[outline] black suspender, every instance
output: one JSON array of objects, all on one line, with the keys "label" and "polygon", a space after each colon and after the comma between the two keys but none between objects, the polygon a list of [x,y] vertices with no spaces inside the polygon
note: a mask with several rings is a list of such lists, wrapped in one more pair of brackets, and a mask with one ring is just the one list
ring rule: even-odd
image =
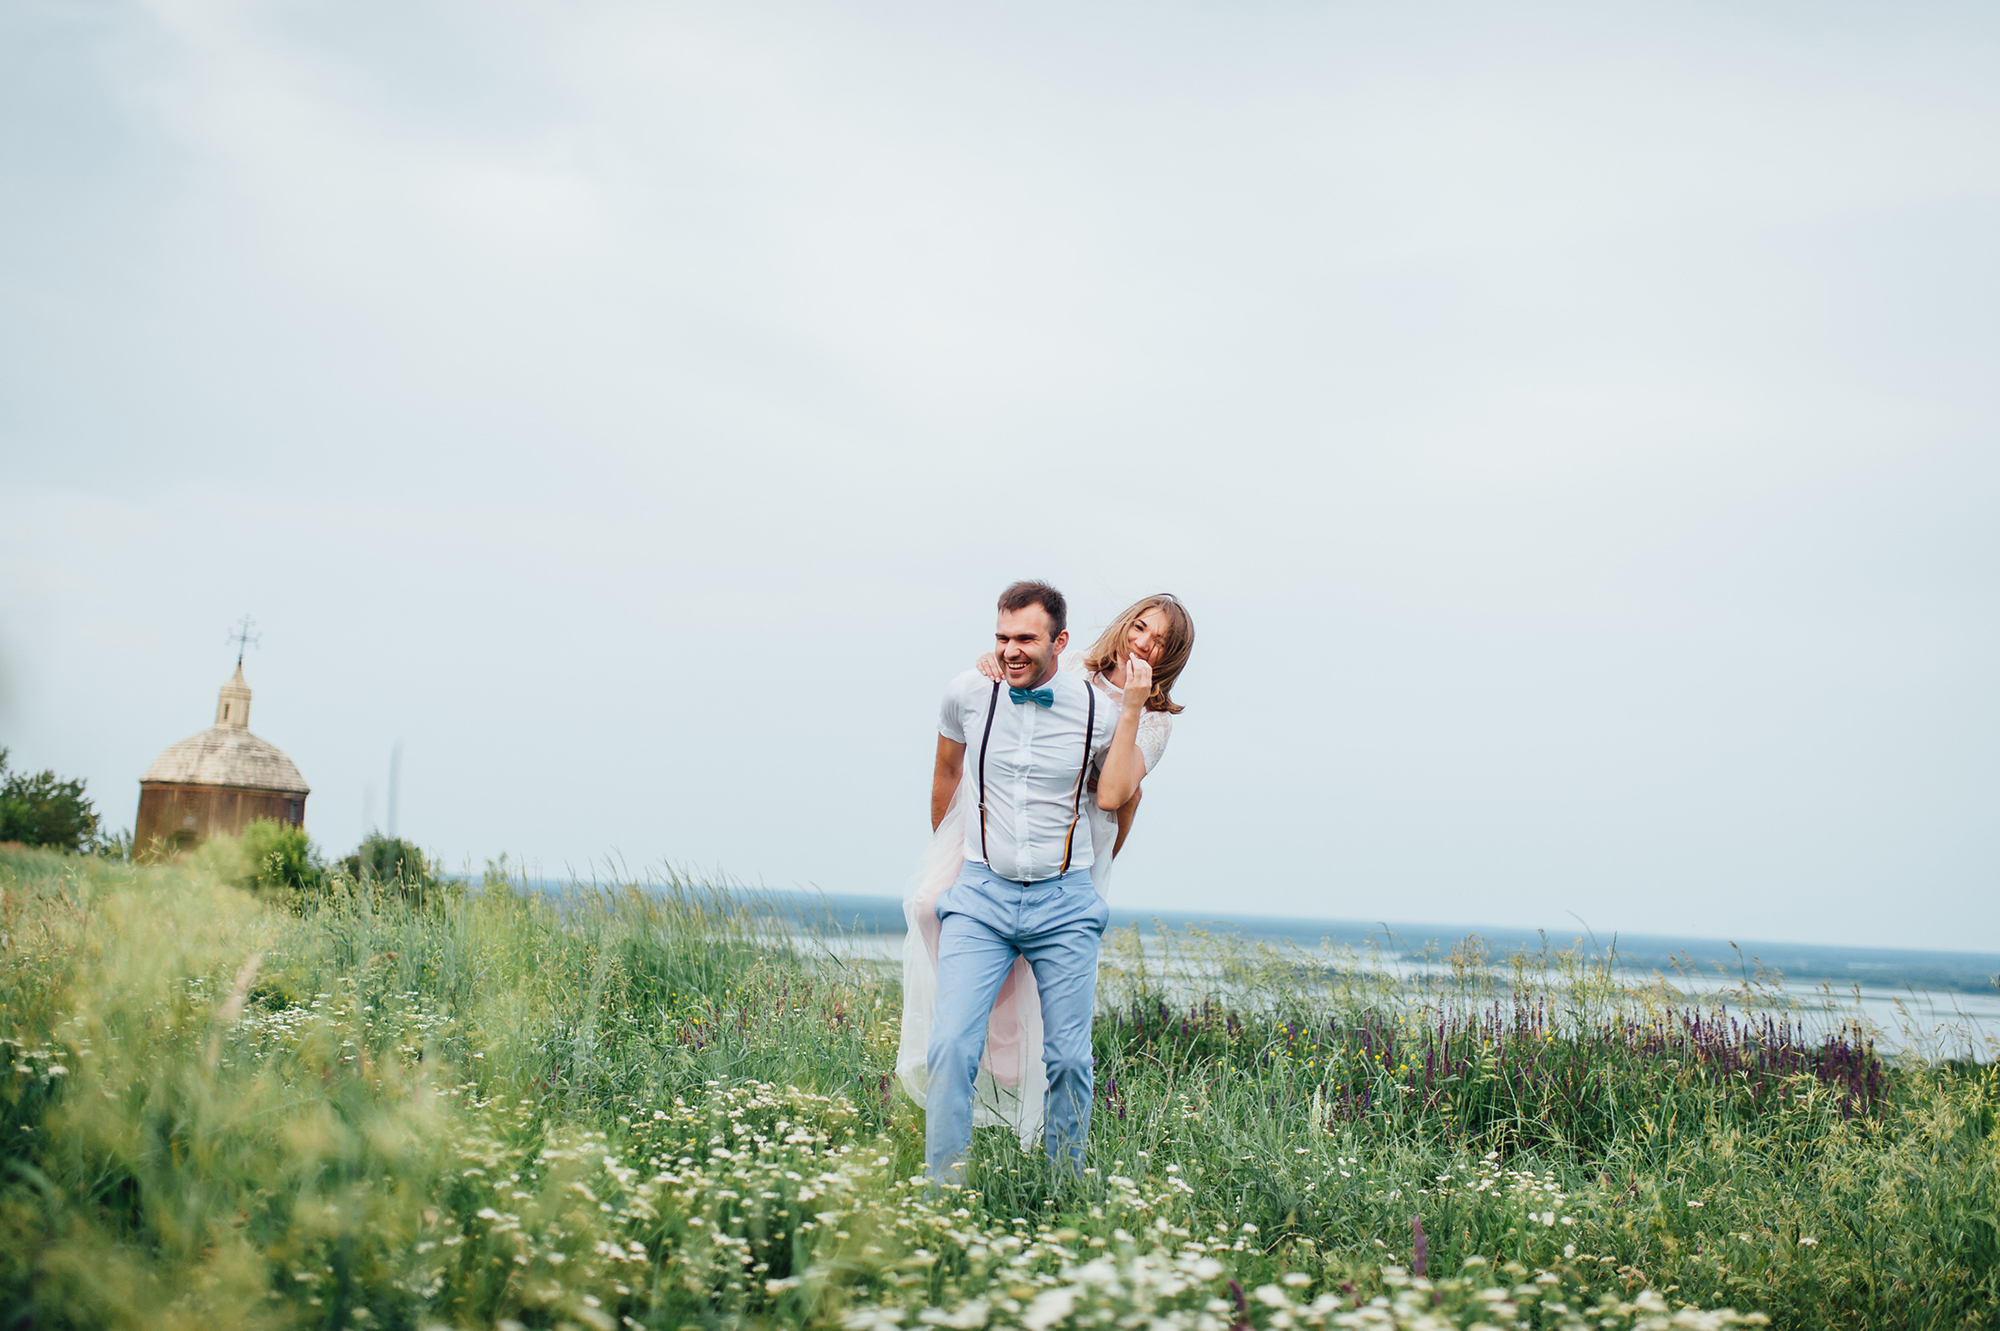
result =
[{"label": "black suspender", "polygon": [[1094,738],[1095,689],[1086,679],[1085,684],[1088,701],[1086,731],[1084,739],[1083,759],[1073,798],[1072,820],[1065,837],[1065,851],[1059,876],[1067,873],[1071,856],[1075,829],[1080,817],[1080,803],[1089,769],[1092,745]]},{"label": "black suspender", "polygon": [[[1095,688],[1085,681],[1088,704],[1082,763],[1073,796],[1072,819],[1066,834],[1064,856],[1058,876],[1067,873],[1072,856],[1074,833],[1080,818],[1080,805],[1088,774],[1094,737]],[[997,707],[1000,682],[996,680],[993,685],[987,716],[983,730],[976,769],[979,798],[980,850],[990,866],[990,852],[987,839],[987,816],[986,785],[984,775],[986,752]]]},{"label": "black suspender", "polygon": [[985,759],[1001,682],[995,679],[981,742],[977,767],[978,779],[980,828],[981,840],[980,851],[990,867],[990,854],[987,839],[986,787],[984,777]]}]

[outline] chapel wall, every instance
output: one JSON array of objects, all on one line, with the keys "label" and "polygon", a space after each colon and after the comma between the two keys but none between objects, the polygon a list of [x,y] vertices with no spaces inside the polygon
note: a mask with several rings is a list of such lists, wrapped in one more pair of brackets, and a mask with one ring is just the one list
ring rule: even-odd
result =
[{"label": "chapel wall", "polygon": [[263,818],[302,827],[305,797],[302,793],[204,785],[143,782],[134,830],[134,849],[169,854],[184,851],[216,835],[237,836],[254,820]]}]

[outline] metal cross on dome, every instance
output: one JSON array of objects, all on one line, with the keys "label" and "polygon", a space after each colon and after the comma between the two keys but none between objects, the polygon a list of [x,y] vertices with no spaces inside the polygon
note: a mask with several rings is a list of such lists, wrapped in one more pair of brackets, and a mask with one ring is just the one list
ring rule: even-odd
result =
[{"label": "metal cross on dome", "polygon": [[227,636],[227,641],[235,643],[239,648],[237,666],[241,668],[245,649],[249,646],[259,645],[261,638],[253,618],[247,613]]}]

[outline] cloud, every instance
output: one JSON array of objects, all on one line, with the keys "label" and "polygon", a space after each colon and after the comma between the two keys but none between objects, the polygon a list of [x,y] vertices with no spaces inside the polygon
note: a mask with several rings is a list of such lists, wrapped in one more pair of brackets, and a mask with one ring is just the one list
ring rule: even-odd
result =
[{"label": "cloud", "polygon": [[553,868],[617,848],[842,890],[894,892],[919,840],[934,693],[982,644],[992,590],[1027,571],[1057,577],[1093,624],[1146,590],[1180,591],[1203,628],[1184,716],[1120,884],[1136,904],[1559,925],[1576,909],[1601,927],[1935,942],[1937,918],[1993,922],[1987,807],[1995,790],[1993,456],[1995,23],[1977,9],[1682,10],[1029,7],[994,14],[891,8],[157,3],[11,9],[0,45],[0,288],[22,316],[0,332],[0,429],[12,521],[0,535],[19,747],[112,793],[208,712],[222,627],[249,608],[270,630],[252,669],[261,728],[307,770],[315,835],[349,845],[395,740],[405,741],[405,824],[455,859],[513,850]]}]

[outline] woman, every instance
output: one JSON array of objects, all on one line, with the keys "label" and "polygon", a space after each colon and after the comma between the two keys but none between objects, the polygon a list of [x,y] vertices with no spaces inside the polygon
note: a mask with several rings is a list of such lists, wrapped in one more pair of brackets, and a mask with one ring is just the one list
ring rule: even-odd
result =
[{"label": "woman", "polygon": [[[1160,594],[1136,602],[1113,621],[1086,653],[1066,653],[1061,668],[1084,675],[1110,707],[1121,707],[1131,657],[1151,665],[1151,690],[1140,711],[1135,740],[1146,774],[1159,764],[1171,731],[1172,717],[1184,708],[1171,700],[1171,690],[1191,654],[1195,631],[1186,609],[1171,595]],[[927,1047],[936,989],[939,923],[934,910],[937,897],[953,883],[964,862],[964,820],[969,782],[961,782],[924,856],[905,900],[904,996],[897,1071],[907,1091],[921,1106],[925,1101]],[[995,1002],[974,1094],[974,1125],[1010,1127],[1026,1150],[1033,1150],[1040,1139],[1046,1089],[1039,994],[1027,961],[1018,957]],[[1105,897],[1115,858],[1128,837],[1141,794],[1137,792],[1117,811],[1100,810],[1094,798],[1084,798],[1093,846],[1092,884]],[[989,652],[975,666],[987,678],[1000,679],[998,660]],[[1088,786],[1095,792],[1098,772],[1093,771]]]}]

